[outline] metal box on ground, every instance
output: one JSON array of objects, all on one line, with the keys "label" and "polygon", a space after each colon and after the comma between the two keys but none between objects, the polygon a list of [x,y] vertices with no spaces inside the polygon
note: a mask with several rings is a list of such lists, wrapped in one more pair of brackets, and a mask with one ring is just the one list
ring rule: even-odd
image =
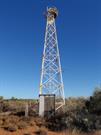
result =
[{"label": "metal box on ground", "polygon": [[55,94],[40,94],[39,97],[39,116],[43,117],[47,116],[45,117],[55,114]]}]

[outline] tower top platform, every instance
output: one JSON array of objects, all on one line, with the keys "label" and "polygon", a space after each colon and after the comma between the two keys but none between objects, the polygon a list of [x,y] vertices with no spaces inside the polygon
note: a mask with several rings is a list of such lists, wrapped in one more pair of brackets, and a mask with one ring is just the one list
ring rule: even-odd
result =
[{"label": "tower top platform", "polygon": [[47,15],[52,15],[55,19],[58,15],[58,11],[56,7],[50,7],[52,8],[47,8]]}]

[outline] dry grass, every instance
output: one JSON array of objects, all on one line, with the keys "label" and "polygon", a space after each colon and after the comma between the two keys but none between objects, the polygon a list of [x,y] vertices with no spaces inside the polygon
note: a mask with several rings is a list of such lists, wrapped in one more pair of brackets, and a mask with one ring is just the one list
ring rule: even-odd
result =
[{"label": "dry grass", "polygon": [[84,133],[76,129],[72,130],[74,131],[69,131],[69,130],[59,133],[54,134],[57,135],[101,135],[101,130],[99,131],[97,131],[89,133]]}]

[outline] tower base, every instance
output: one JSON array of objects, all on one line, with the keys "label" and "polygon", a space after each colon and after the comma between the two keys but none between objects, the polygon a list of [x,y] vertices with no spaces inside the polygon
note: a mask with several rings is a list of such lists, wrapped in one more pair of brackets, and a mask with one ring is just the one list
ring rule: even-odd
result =
[{"label": "tower base", "polygon": [[55,94],[40,94],[39,97],[39,116],[44,117],[49,117],[50,115],[54,115],[55,113]]}]

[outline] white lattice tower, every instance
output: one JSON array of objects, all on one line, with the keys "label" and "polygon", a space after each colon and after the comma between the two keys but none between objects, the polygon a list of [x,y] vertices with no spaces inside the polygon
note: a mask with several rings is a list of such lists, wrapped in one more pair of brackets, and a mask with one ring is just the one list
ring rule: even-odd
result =
[{"label": "white lattice tower", "polygon": [[43,55],[42,64],[41,78],[40,83],[40,94],[55,94],[55,98],[56,98],[55,102],[56,110],[57,110],[63,106],[65,104],[64,89],[62,74],[61,66],[60,62],[60,58],[58,46],[57,36],[56,31],[55,20],[58,14],[58,12],[56,8],[47,8],[47,15],[46,13],[47,21],[46,28],[45,39]]}]

